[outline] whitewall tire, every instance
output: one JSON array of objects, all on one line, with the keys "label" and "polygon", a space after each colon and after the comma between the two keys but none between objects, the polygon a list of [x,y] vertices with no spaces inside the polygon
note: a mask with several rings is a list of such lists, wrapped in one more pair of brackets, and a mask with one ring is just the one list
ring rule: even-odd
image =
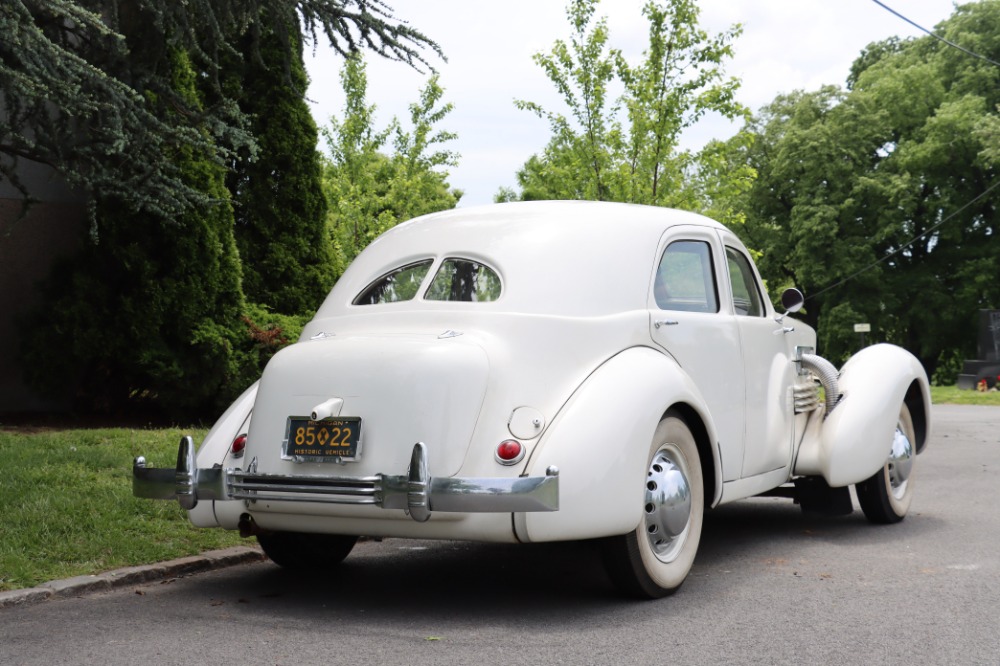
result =
[{"label": "whitewall tire", "polygon": [[903,520],[910,507],[913,491],[913,465],[916,454],[916,441],[914,427],[908,407],[904,404],[900,407],[900,413],[894,433],[889,457],[882,469],[868,479],[856,485],[856,491],[860,506],[868,520],[874,523],[889,524]]},{"label": "whitewall tire", "polygon": [[704,482],[696,441],[688,425],[677,414],[669,413],[658,425],[650,445],[646,473],[642,481],[644,485],[644,501],[640,523],[633,532],[604,540],[603,546],[605,563],[611,578],[622,591],[630,595],[645,598],[657,598],[671,594],[679,588],[691,570],[700,540],[704,514]]}]

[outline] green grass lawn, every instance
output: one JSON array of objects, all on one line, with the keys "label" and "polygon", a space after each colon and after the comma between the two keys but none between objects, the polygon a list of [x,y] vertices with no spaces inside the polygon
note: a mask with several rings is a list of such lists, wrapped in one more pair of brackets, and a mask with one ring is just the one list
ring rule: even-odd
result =
[{"label": "green grass lawn", "polygon": [[197,442],[205,431],[111,429],[48,431],[26,434],[24,430],[0,429],[0,591],[28,587],[47,581],[134,565],[147,564],[247,542],[233,532],[193,528],[176,502],[141,500],[131,495],[131,465],[135,455],[146,455],[153,465],[166,466],[176,459],[177,445],[182,434],[194,434]]},{"label": "green grass lawn", "polygon": [[932,402],[935,404],[959,404],[1000,406],[1000,392],[995,391],[985,392],[980,392],[973,390],[962,390],[953,386],[947,387],[931,386],[931,392]]},{"label": "green grass lawn", "polygon": [[[30,587],[51,580],[161,561],[248,542],[231,531],[193,528],[176,502],[135,499],[131,493],[131,466],[134,456],[145,455],[153,466],[170,466],[176,458],[177,443],[183,434],[192,434],[198,442],[205,431],[105,429],[31,432],[0,427],[0,590]],[[932,387],[933,402],[1000,406],[1000,392],[961,391],[953,387]]]}]

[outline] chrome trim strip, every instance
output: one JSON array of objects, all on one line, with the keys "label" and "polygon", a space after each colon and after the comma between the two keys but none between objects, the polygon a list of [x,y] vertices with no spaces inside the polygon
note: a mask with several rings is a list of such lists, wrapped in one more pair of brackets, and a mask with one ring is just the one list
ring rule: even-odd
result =
[{"label": "chrome trim strip", "polygon": [[[307,484],[268,482],[256,482],[252,479],[248,481],[241,482],[233,481],[231,475],[226,485],[230,492],[243,490],[250,491],[281,492],[356,495],[373,495],[376,491],[374,487],[368,488],[345,485]],[[281,481],[297,481],[293,479],[284,479]]]},{"label": "chrome trim strip", "polygon": [[418,522],[426,522],[430,517],[431,510],[429,496],[430,477],[428,471],[426,446],[423,442],[419,442],[413,446],[407,481],[407,510],[411,517]]},{"label": "chrome trim strip", "polygon": [[558,476],[540,477],[494,478],[443,478],[433,479],[430,495],[430,507],[432,511],[475,512],[521,512],[554,511],[559,509],[558,492]]},{"label": "chrome trim strip", "polygon": [[194,467],[193,440],[186,436],[180,443],[177,469],[147,468],[145,458],[137,457],[133,465],[133,495],[149,499],[177,499],[183,508],[192,509],[199,500],[257,500],[349,505],[369,505],[406,511],[417,522],[427,521],[433,511],[470,513],[558,511],[559,507],[558,469],[552,465],[543,477],[431,477],[428,472],[427,445],[417,442],[412,450],[409,471],[404,475],[378,475],[366,477],[338,477],[264,474],[236,469],[198,469]]},{"label": "chrome trim strip", "polygon": [[181,507],[188,510],[193,509],[197,503],[196,482],[197,472],[194,440],[189,436],[184,436],[181,441],[178,452],[175,479],[177,500]]},{"label": "chrome trim strip", "polygon": [[147,468],[145,458],[141,456],[135,459],[133,465],[133,496],[148,499],[161,499],[165,500],[176,499],[176,470],[164,468]]},{"label": "chrome trim strip", "polygon": [[[133,496],[150,499],[177,499],[183,508],[193,508],[199,499],[212,500],[228,499],[223,469],[198,469],[193,467],[194,455],[188,451],[186,440],[191,438],[183,438],[181,444],[178,459],[180,469],[156,468],[147,468],[144,456],[136,458],[133,465]],[[185,506],[187,502],[191,507]]]},{"label": "chrome trim strip", "polygon": [[818,385],[813,382],[802,384],[797,384],[792,387],[794,406],[794,410],[796,414],[806,413],[818,409],[821,403],[819,396]]},{"label": "chrome trim strip", "polygon": [[260,495],[247,492],[234,492],[225,499],[264,501],[303,502],[325,504],[350,505],[362,505],[379,506],[379,502],[374,498],[361,498],[318,496],[284,495]]}]

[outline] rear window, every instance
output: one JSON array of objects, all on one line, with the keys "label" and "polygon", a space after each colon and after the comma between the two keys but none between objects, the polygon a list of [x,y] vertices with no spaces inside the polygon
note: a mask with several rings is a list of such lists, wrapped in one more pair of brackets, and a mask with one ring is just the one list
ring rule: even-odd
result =
[{"label": "rear window", "polygon": [[419,262],[400,267],[381,277],[371,284],[354,299],[353,305],[367,305],[405,301],[413,299],[430,268],[434,260],[428,259]]},{"label": "rear window", "polygon": [[[484,302],[497,300],[501,292],[501,282],[497,273],[489,267],[473,260],[458,258],[449,258],[444,260],[431,281],[424,296],[425,300],[440,301]],[[433,263],[432,258],[400,267],[380,277],[363,290],[353,301],[353,305],[369,305],[407,301],[415,298]]]},{"label": "rear window", "polygon": [[430,285],[425,296],[426,300],[479,302],[494,301],[499,297],[501,290],[500,278],[492,269],[485,265],[471,260],[451,258],[443,262]]}]

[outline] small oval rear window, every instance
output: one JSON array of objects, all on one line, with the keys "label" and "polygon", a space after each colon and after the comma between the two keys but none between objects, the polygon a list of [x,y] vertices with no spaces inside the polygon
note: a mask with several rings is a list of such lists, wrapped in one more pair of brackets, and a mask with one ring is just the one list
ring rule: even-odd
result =
[{"label": "small oval rear window", "polygon": [[486,265],[467,259],[450,258],[443,261],[427,290],[425,300],[448,301],[485,302],[498,300],[501,292],[501,282],[498,274]]},{"label": "small oval rear window", "polygon": [[384,275],[371,284],[354,299],[353,305],[367,305],[405,301],[413,299],[417,292],[433,261],[430,259],[400,267]]}]

